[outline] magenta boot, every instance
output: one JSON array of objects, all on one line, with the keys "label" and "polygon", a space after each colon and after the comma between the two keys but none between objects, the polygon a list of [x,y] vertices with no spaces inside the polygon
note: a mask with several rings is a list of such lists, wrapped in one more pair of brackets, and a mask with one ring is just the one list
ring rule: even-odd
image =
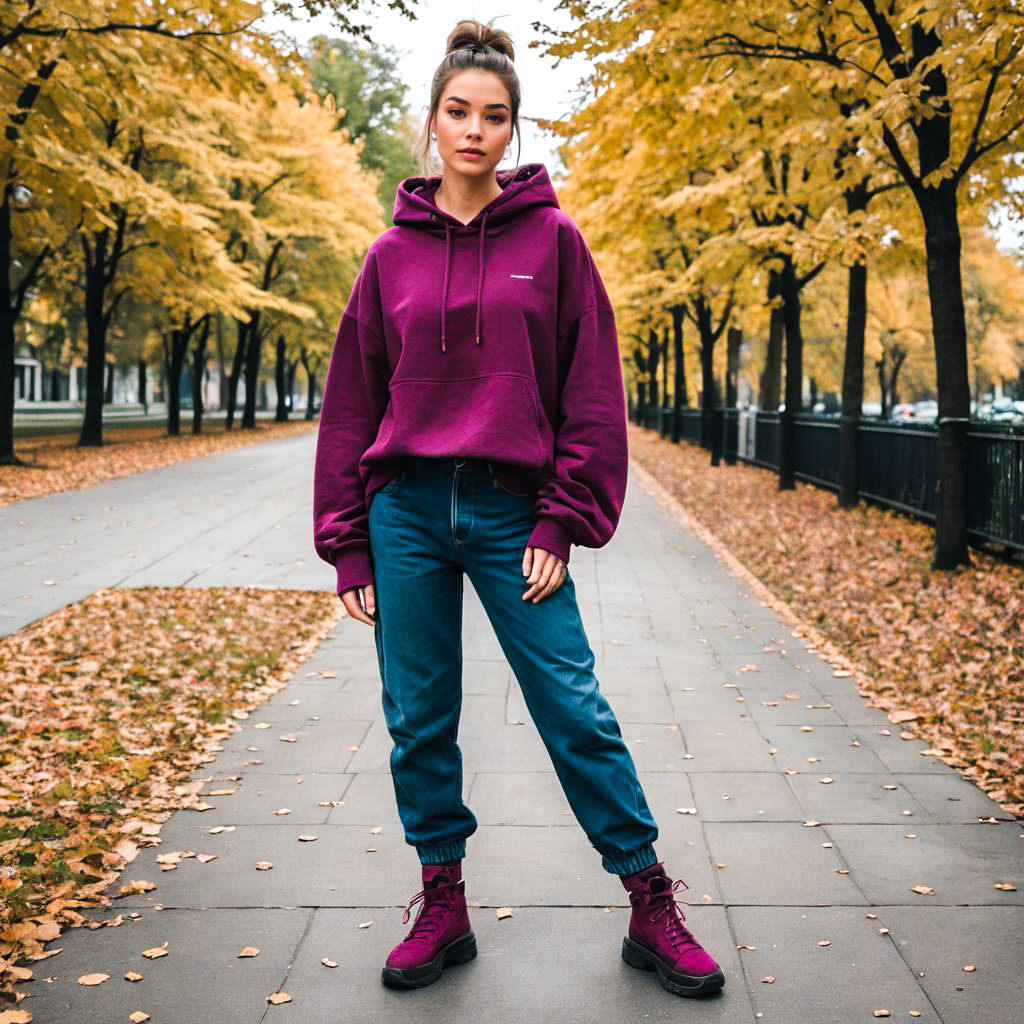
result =
[{"label": "magenta boot", "polygon": [[666,876],[662,863],[658,863],[639,872],[622,878],[623,885],[629,894],[632,912],[628,935],[623,941],[622,957],[628,965],[657,973],[662,987],[675,994],[686,996],[700,995],[721,989],[724,985],[724,975],[716,961],[703,949],[684,924],[685,916],[673,895],[677,888],[686,885],[681,880],[673,881]]},{"label": "magenta boot", "polygon": [[454,865],[422,865],[423,890],[410,901],[403,914],[403,922],[407,924],[412,906],[418,901],[422,901],[412,927],[402,942],[392,950],[382,971],[382,981],[388,986],[398,988],[416,988],[431,984],[439,978],[444,967],[453,963],[463,963],[476,957],[477,951],[474,934],[471,928],[464,893],[464,882],[461,877],[461,863]]}]

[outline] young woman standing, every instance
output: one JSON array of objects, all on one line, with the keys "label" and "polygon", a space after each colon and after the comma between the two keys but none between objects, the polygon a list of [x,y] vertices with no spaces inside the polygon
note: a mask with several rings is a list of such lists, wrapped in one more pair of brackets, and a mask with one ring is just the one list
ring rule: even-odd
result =
[{"label": "young woman standing", "polygon": [[457,739],[461,702],[463,576],[468,573],[519,684],[573,811],[607,871],[620,876],[633,909],[621,956],[631,965],[656,972],[664,988],[683,996],[715,991],[725,983],[720,967],[691,934],[673,894],[682,883],[668,878],[653,849],[658,833],[613,712],[599,689],[567,565],[573,543],[595,548],[607,543],[617,526],[626,488],[628,457],[624,389],[613,309],[587,246],[575,223],[561,210],[543,163],[495,171],[518,127],[520,92],[509,36],[470,19],[455,26],[434,77],[421,151],[426,171],[430,140],[436,140],[444,174],[404,179],[397,190],[393,225],[371,245],[341,319],[323,395],[314,479],[314,538],[317,554],[336,567],[338,592],[350,616],[374,627],[396,798],[406,841],[417,849],[422,871],[417,917],[409,933],[387,958],[381,980],[394,987],[415,988],[436,981],[444,967],[476,956],[460,866],[477,820],[462,798],[462,764]]}]

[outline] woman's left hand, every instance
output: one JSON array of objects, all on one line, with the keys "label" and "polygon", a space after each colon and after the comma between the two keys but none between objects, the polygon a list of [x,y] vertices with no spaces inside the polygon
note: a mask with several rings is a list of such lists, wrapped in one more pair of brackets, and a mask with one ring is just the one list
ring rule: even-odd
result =
[{"label": "woman's left hand", "polygon": [[567,575],[566,563],[555,554],[540,548],[527,546],[523,562],[523,575],[528,576],[527,583],[532,585],[523,596],[523,601],[532,599],[534,604],[560,588]]}]

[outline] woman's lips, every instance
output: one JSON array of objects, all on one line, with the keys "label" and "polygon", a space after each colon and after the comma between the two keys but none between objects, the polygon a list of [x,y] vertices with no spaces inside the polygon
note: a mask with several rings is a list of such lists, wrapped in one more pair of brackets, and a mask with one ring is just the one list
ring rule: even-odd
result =
[{"label": "woman's lips", "polygon": [[462,150],[463,151],[458,151],[460,155],[472,160],[477,160],[483,157],[483,153],[477,152]]}]

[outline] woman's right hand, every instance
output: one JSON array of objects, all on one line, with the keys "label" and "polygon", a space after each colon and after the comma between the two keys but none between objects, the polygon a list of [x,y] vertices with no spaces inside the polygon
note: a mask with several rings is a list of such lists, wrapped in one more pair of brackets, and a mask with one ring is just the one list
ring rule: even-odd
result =
[{"label": "woman's right hand", "polygon": [[350,617],[375,627],[376,603],[374,585],[369,584],[362,587],[355,587],[344,592],[341,596],[342,602]]}]

